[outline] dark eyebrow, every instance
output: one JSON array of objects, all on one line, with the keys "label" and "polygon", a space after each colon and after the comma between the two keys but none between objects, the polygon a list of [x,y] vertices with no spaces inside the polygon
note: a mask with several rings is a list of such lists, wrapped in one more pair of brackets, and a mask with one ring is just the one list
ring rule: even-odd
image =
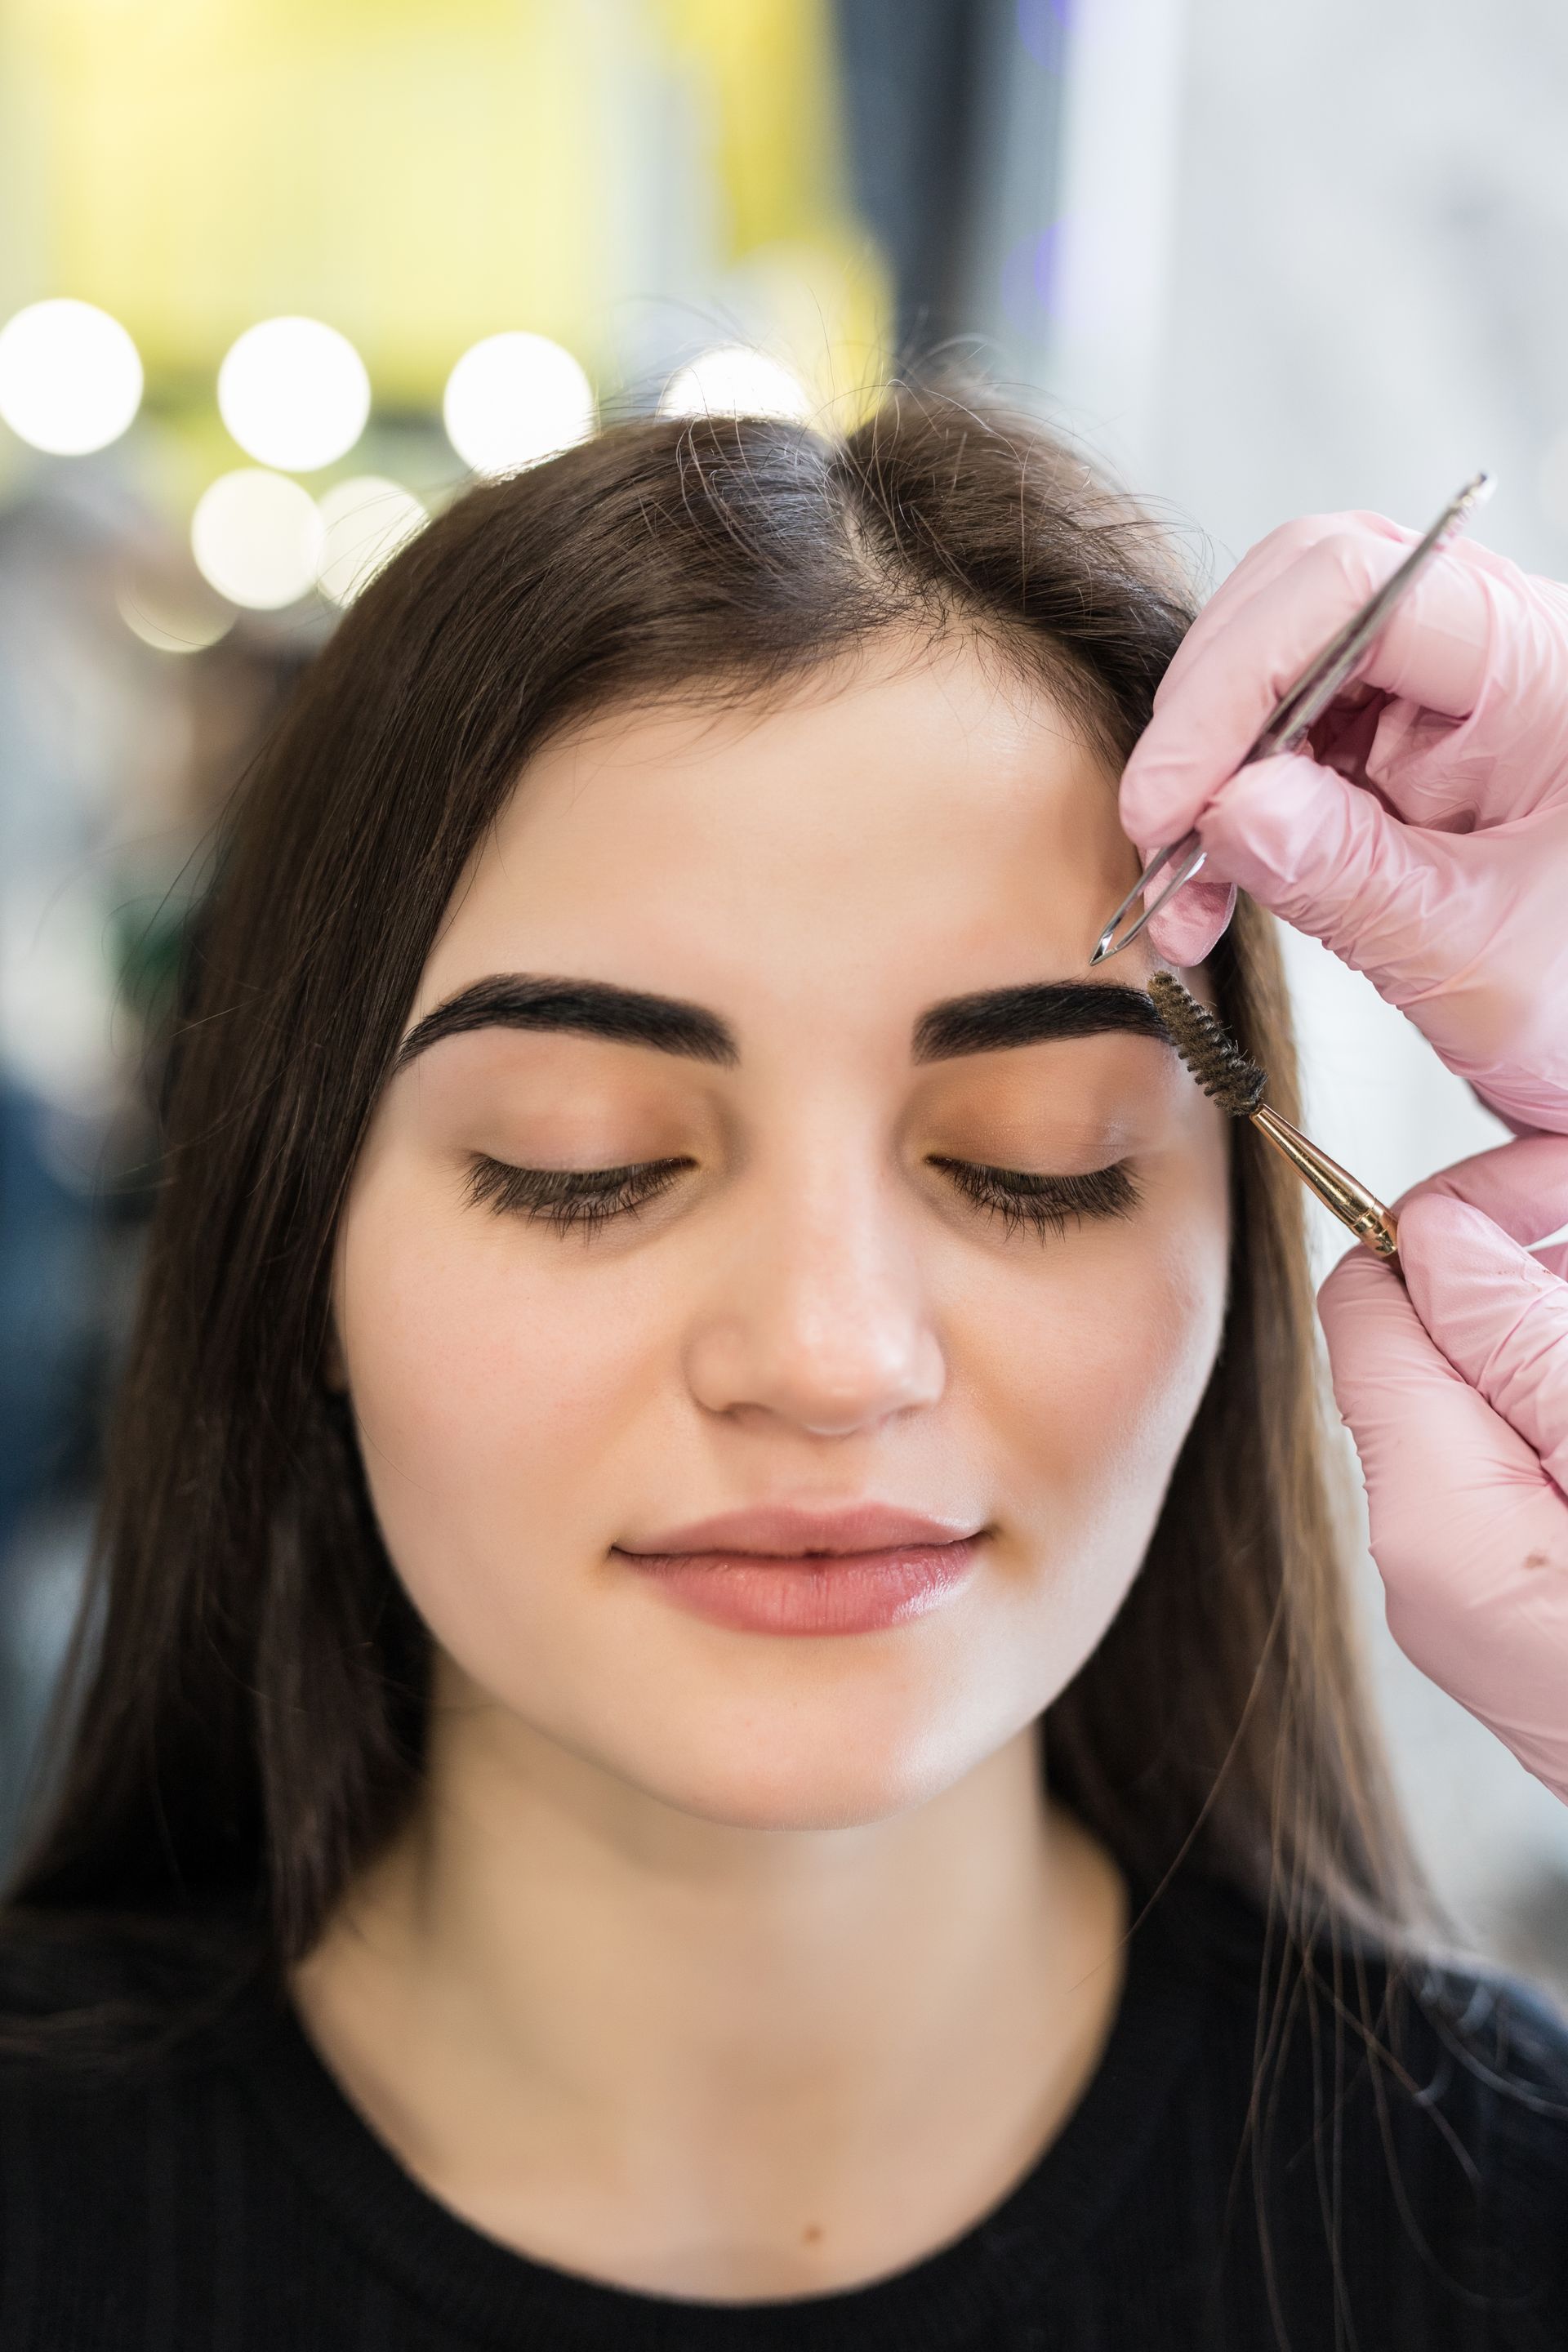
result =
[{"label": "dark eyebrow", "polygon": [[[642,1046],[722,1066],[735,1066],[741,1055],[731,1026],[705,1007],[605,982],[497,973],[461,990],[424,1018],[403,1042],[395,1067],[400,1071],[426,1048],[447,1036],[493,1026],[580,1034]],[[916,1021],[912,1058],[921,1064],[1056,1040],[1128,1031],[1169,1043],[1167,1033],[1148,994],[1120,983],[1068,981],[1020,984],[943,1000],[927,1009]]]},{"label": "dark eyebrow", "polygon": [[1042,1041],[1087,1037],[1112,1031],[1128,1031],[1170,1044],[1168,1034],[1150,996],[1142,990],[1118,983],[1064,981],[1022,984],[952,998],[930,1006],[918,1019],[913,1038],[913,1056],[918,1064],[1021,1046]]},{"label": "dark eyebrow", "polygon": [[705,1007],[598,981],[497,973],[459,991],[422,1020],[403,1042],[394,1069],[400,1071],[429,1046],[446,1036],[492,1026],[582,1034],[647,1047],[729,1067],[740,1060],[738,1044],[729,1025]]}]

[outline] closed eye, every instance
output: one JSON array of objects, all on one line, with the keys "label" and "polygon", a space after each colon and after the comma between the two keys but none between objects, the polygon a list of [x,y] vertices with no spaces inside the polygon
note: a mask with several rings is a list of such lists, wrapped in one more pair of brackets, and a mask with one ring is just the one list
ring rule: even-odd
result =
[{"label": "closed eye", "polygon": [[512,1213],[551,1225],[561,1234],[580,1227],[586,1237],[611,1218],[634,1216],[669,1187],[680,1171],[695,1164],[686,1157],[586,1171],[538,1169],[514,1165],[478,1154],[471,1162],[467,1191],[472,1205],[489,1204],[499,1213]]},{"label": "closed eye", "polygon": [[1120,1161],[1094,1171],[1069,1174],[1039,1174],[933,1155],[929,1163],[944,1171],[965,1198],[1001,1219],[1006,1235],[1027,1224],[1038,1234],[1065,1234],[1070,1223],[1128,1215],[1138,1206],[1141,1196],[1127,1161]]},{"label": "closed eye", "polygon": [[[610,1219],[634,1216],[660,1196],[693,1161],[684,1157],[597,1170],[532,1169],[476,1154],[470,1167],[467,1192],[469,1202],[550,1225],[560,1234],[580,1228],[586,1238]],[[942,1171],[969,1202],[1001,1220],[1006,1235],[1026,1225],[1038,1234],[1065,1234],[1070,1223],[1130,1214],[1142,1197],[1126,1161],[1080,1174],[1038,1174],[932,1154],[928,1163]]]}]

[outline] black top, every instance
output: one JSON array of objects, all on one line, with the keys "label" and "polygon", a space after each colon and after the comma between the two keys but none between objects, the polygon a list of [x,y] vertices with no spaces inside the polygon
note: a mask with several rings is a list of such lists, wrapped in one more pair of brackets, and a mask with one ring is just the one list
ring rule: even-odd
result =
[{"label": "black top", "polygon": [[[344,2099],[285,2003],[253,1988],[179,2047],[116,2074],[56,2057],[12,2057],[0,2065],[0,2347],[6,2352],[1155,2352],[1199,2347],[1235,2352],[1421,2352],[1568,2346],[1568,2025],[1514,1980],[1447,1972],[1383,2021],[1381,2060],[1342,2018],[1336,2099],[1334,2004],[1320,1992],[1315,2023],[1299,1996],[1262,2147],[1246,2140],[1265,1948],[1262,1916],[1237,1897],[1193,1882],[1170,1890],[1133,1934],[1123,1995],[1101,2063],[1065,2127],[1019,2185],[977,2227],[895,2275],[858,2289],[785,2302],[720,2305],[634,2294],[529,2260],[469,2228],[419,2188]],[[0,1964],[0,2008],[12,2016],[38,2007],[37,1955]],[[105,1940],[89,1960],[110,1990],[133,1991],[139,1963]],[[1365,1974],[1374,2016],[1391,1979],[1373,1954]],[[1359,2011],[1352,1969],[1342,2007]],[[80,1972],[54,1959],[52,1983]]]}]

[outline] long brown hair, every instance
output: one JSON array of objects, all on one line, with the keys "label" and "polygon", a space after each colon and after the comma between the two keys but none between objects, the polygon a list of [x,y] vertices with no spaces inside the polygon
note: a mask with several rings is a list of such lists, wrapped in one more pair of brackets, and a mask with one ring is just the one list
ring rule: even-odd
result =
[{"label": "long brown hair", "polygon": [[[891,628],[974,632],[1043,678],[1115,771],[1147,719],[1157,682],[1191,619],[1191,593],[1163,533],[1040,426],[970,397],[903,392],[842,439],[767,420],[624,424],[534,469],[464,494],[364,593],[310,672],[234,809],[190,962],[172,1055],[164,1171],[110,1455],[96,1570],[46,1817],[12,1893],[26,1910],[238,1920],[276,1964],[307,1951],[347,1885],[403,1819],[420,1776],[429,1644],[377,1534],[347,1413],[321,1380],[333,1236],[354,1161],[437,929],[469,856],[548,730],[612,698],[755,696]],[[1322,1917],[1394,1923],[1413,1882],[1347,1639],[1342,1541],[1326,1485],[1300,1192],[1245,1122],[1236,1134],[1234,1249],[1224,1342],[1142,1568],[1106,1638],[1045,1719],[1050,1782],[1132,1874],[1152,1883],[1181,1860],[1268,1900],[1297,1937]],[[1267,919],[1245,902],[1210,965],[1220,1012],[1292,1109],[1292,1053],[1279,961]]]}]

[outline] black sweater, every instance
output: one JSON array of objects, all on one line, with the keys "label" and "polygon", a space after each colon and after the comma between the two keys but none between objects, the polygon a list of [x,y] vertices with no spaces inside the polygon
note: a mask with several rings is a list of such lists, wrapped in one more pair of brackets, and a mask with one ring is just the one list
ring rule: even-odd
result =
[{"label": "black sweater", "polygon": [[[1261,1918],[1237,1898],[1195,1882],[1172,1889],[1134,1933],[1123,1997],[1101,2064],[1067,2125],[1027,2176],[976,2228],[896,2275],[855,2290],[787,2302],[716,2305],[633,2294],[531,2261],[473,2231],[423,2191],[348,2105],[281,2000],[252,1986],[164,2054],[111,2069],[54,2053],[0,2062],[0,2347],[5,2352],[1154,2352],[1200,2347],[1236,2352],[1451,2352],[1451,2347],[1568,2347],[1568,2026],[1519,1984],[1449,1971],[1383,2020],[1383,2060],[1342,2020],[1336,2096],[1334,2004],[1321,1995],[1315,2021],[1299,1998],[1282,2063],[1265,2072],[1272,2105],[1263,2140],[1247,2138],[1265,1946]],[[43,1992],[37,1950],[0,1958],[0,2012],[13,2018],[79,1997],[83,1959],[50,1957]],[[146,1965],[106,1936],[86,1957],[99,1993],[134,1995]],[[1375,2009],[1390,1979],[1373,1955],[1365,1978]]]}]

